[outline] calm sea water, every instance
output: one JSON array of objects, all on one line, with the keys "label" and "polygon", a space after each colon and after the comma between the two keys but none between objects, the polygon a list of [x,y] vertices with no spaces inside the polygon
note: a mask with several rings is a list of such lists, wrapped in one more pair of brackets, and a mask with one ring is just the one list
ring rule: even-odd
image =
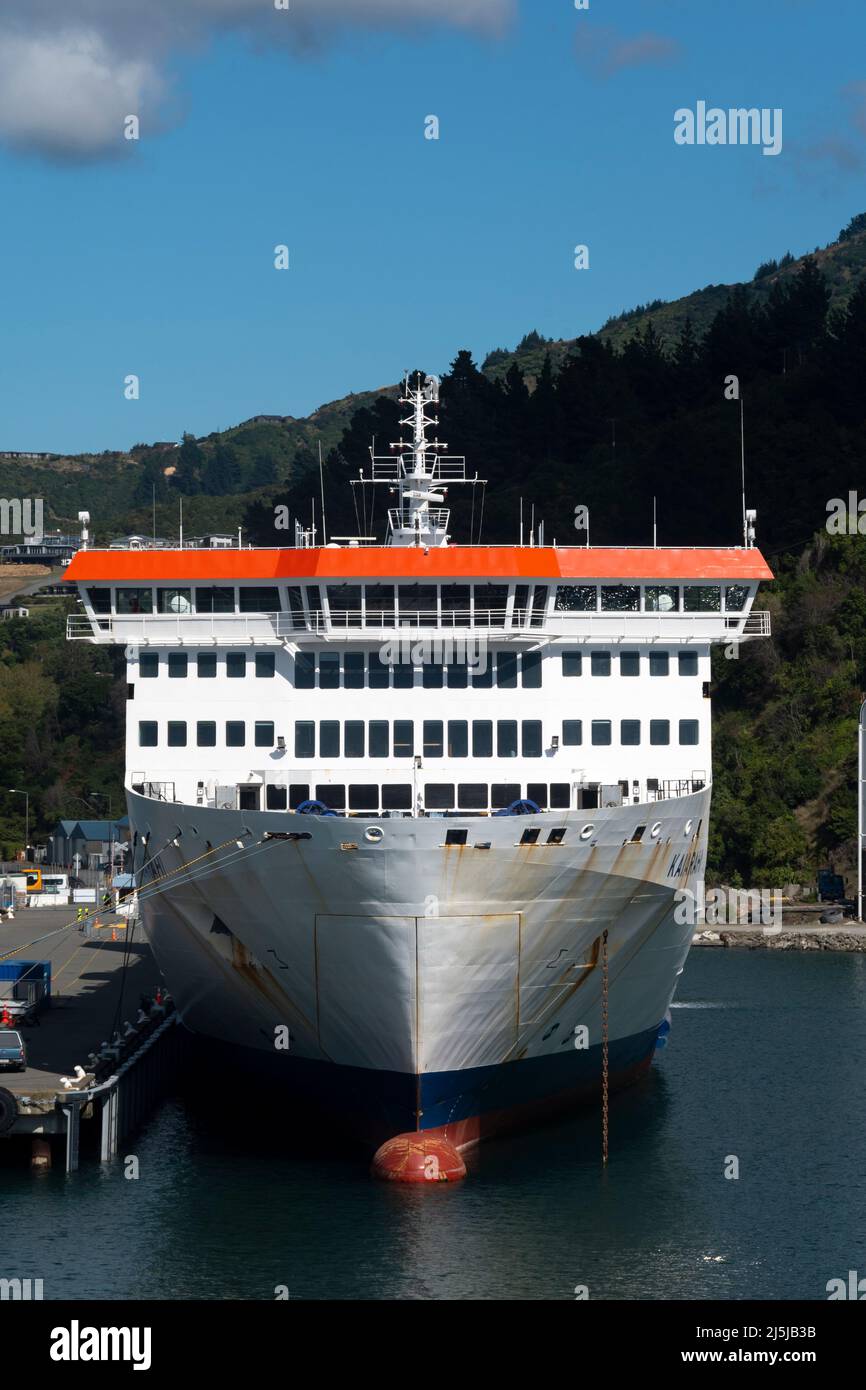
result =
[{"label": "calm sea water", "polygon": [[[165,1104],[129,1148],[140,1160],[139,1180],[124,1179],[122,1163],[105,1170],[90,1164],[71,1177],[0,1170],[0,1203],[6,1276],[43,1278],[45,1298],[271,1299],[280,1284],[296,1299],[571,1299],[577,1285],[588,1285],[591,1299],[823,1299],[828,1279],[866,1270],[866,1132],[862,1089],[866,1074],[866,955],[802,954],[698,949],[689,958],[674,1013],[671,1039],[646,1082],[612,1102],[610,1169],[599,1166],[600,1118],[596,1111],[555,1127],[483,1146],[470,1159],[470,1175],[462,1185],[415,1188],[375,1183],[354,1154],[295,1152],[274,1111],[275,1132],[242,1137],[235,1106],[219,1124],[190,1114],[179,1101]],[[739,1179],[723,1177],[728,1155],[739,1159]]]}]

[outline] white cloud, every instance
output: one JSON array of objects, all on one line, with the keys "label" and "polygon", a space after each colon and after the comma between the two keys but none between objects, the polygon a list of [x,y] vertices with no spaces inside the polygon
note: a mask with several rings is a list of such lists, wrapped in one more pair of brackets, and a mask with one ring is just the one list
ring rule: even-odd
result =
[{"label": "white cloud", "polygon": [[169,90],[163,69],[173,53],[201,42],[218,31],[232,30],[266,45],[283,45],[300,52],[351,29],[390,29],[398,32],[436,25],[495,34],[505,29],[517,0],[291,0],[288,11],[276,9],[272,0],[63,0],[62,27],[58,29],[58,0],[0,0],[0,140],[59,159],[91,158],[124,153],[123,120],[128,113],[148,117],[152,128],[164,111]]}]

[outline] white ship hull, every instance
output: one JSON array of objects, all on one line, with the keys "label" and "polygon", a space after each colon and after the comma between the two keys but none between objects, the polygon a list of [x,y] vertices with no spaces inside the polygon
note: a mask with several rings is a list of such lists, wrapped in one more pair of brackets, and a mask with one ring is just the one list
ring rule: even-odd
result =
[{"label": "white ship hull", "polygon": [[[608,931],[610,1068],[612,1084],[626,1084],[647,1070],[689,946],[694,927],[675,918],[676,894],[704,876],[710,787],[692,795],[651,804],[512,817],[363,819],[246,812],[167,803],[128,794],[138,865],[156,856],[141,878],[141,909],[147,933],[185,1025],[286,1087],[286,1093],[329,1112],[346,1131],[375,1145],[399,1133],[437,1131],[458,1147],[598,1091],[601,1075],[602,1001],[601,936]],[[467,827],[467,845],[444,845],[447,829]],[[537,844],[521,845],[521,835],[527,827],[540,827]],[[551,829],[565,827],[562,843],[546,843]],[[364,837],[371,825],[383,831],[378,843]],[[262,838],[268,833],[301,835],[297,840]]]}]

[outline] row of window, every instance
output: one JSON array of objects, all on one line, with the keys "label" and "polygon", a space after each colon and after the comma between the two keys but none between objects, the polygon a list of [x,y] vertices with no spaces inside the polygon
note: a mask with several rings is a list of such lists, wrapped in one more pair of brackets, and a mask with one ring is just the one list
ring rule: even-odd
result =
[{"label": "row of window", "polygon": [[[670,674],[671,652],[652,648],[647,654],[649,676],[654,677],[665,677]],[[641,653],[636,650],[623,650],[618,653],[620,677],[638,677],[641,673]],[[592,676],[607,677],[612,674],[612,656],[609,651],[595,650],[590,653],[590,672]],[[683,676],[696,676],[698,672],[698,653],[694,650],[681,650],[676,653],[678,675]],[[567,677],[583,675],[583,653],[579,651],[563,651],[562,656],[562,674]]]},{"label": "row of window", "polygon": [[[485,758],[495,756],[502,758],[543,756],[542,722],[537,720],[423,720],[420,751],[425,758]],[[415,723],[410,720],[338,721],[297,721],[294,726],[294,754],[296,758],[401,758],[415,755]],[[642,743],[642,720],[624,719],[619,722],[619,745],[632,748]],[[590,721],[590,741],[593,746],[612,746],[614,723],[608,719]],[[671,721],[664,719],[648,720],[650,746],[668,746],[671,741]],[[244,720],[230,720],[225,723],[225,747],[246,747],[247,726]],[[188,722],[168,720],[166,727],[167,747],[186,747],[188,742]],[[275,741],[275,727],[272,721],[253,722],[253,746],[273,748]],[[195,742],[198,747],[216,747],[217,722],[208,720],[195,723]],[[692,719],[678,720],[678,744],[695,747],[699,741],[699,721]],[[562,725],[562,744],[567,747],[583,744],[583,720],[565,720]],[[139,721],[139,746],[158,747],[158,721]]]},{"label": "row of window", "polygon": [[[265,810],[295,810],[307,800],[316,799],[335,811],[412,811],[412,788],[410,784],[387,785],[369,784],[332,785],[291,784],[284,786],[268,784],[265,789]],[[428,783],[423,791],[425,810],[503,810],[524,797],[536,803],[540,810],[569,809],[571,800],[570,783],[528,784],[442,784]],[[240,792],[258,800],[259,787],[241,787]],[[241,809],[258,809],[257,805]]]},{"label": "row of window", "polygon": [[[345,626],[391,626],[403,619],[420,626],[457,626],[486,625],[541,626],[549,604],[549,589],[546,584],[376,584],[260,586],[116,586],[113,603],[111,586],[95,586],[86,591],[95,614],[108,617],[113,611],[119,616],[161,614],[177,616],[193,614],[284,613],[296,626],[318,625],[328,617],[333,624]],[[750,586],[738,584],[583,584],[561,584],[555,588],[554,612],[742,613],[748,601]]]},{"label": "row of window", "polygon": [[[176,651],[168,653],[166,661],[167,673],[170,678],[184,678],[188,677],[191,661],[188,653]],[[225,652],[225,675],[232,679],[246,677],[248,666],[247,652]],[[275,654],[271,652],[257,652],[253,654],[255,677],[272,679],[275,675]],[[195,659],[198,678],[215,678],[217,674],[217,653],[210,651],[198,653]],[[139,655],[139,678],[155,678],[159,675],[160,663],[159,653],[142,651]]]}]

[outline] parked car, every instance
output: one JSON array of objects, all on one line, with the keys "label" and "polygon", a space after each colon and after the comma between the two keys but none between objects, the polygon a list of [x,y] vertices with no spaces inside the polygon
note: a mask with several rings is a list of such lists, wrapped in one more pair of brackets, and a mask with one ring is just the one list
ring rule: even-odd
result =
[{"label": "parked car", "polygon": [[2,1029],[0,1033],[0,1069],[15,1071],[25,1071],[27,1066],[25,1044],[19,1031]]}]

